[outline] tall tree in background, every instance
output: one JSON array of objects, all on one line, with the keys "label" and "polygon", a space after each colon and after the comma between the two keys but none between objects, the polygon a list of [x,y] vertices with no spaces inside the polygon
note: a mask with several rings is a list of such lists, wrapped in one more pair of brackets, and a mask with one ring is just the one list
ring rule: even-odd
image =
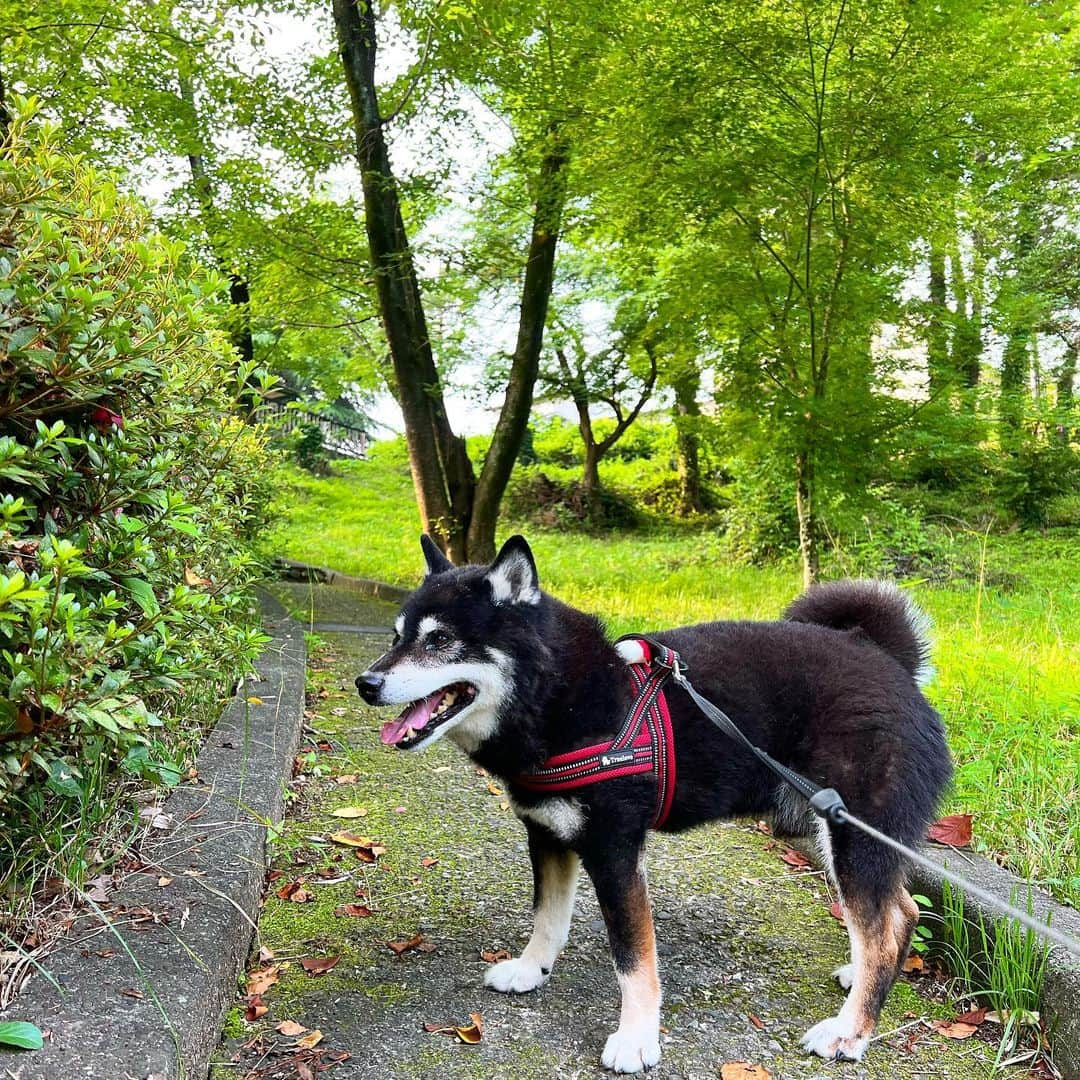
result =
[{"label": "tall tree in background", "polygon": [[365,214],[382,315],[394,365],[396,393],[404,415],[413,478],[424,527],[444,544],[453,561],[492,559],[498,508],[528,423],[555,274],[555,255],[562,227],[578,102],[575,88],[583,84],[580,62],[599,37],[569,4],[557,11],[516,10],[494,1],[442,12],[420,5],[401,5],[396,14],[427,48],[417,63],[417,79],[439,76],[475,94],[510,124],[515,140],[510,155],[530,196],[531,210],[526,250],[518,255],[520,296],[516,336],[498,421],[478,478],[461,440],[447,422],[440,367],[436,361],[395,177],[390,165],[375,73],[377,21],[374,9],[351,0],[333,0],[334,17],[353,108],[357,149],[365,190]]},{"label": "tall tree in background", "polygon": [[[608,100],[609,119],[590,164],[597,195],[622,238],[652,245],[702,329],[721,351],[720,388],[763,419],[756,433],[789,468],[805,580],[812,583],[819,570],[823,504],[843,475],[851,492],[882,445],[880,435],[899,421],[896,400],[885,394],[890,362],[870,347],[878,325],[895,320],[903,268],[914,265],[918,238],[936,234],[942,215],[952,210],[939,158],[953,158],[959,138],[986,127],[1006,130],[999,98],[1006,88],[999,58],[1009,42],[1037,40],[1037,17],[1005,4],[988,12],[955,2],[931,9],[847,0],[773,8],[741,2],[718,9],[693,3],[654,8],[647,23],[624,13],[623,59],[605,67],[595,92]],[[648,71],[650,94],[633,94],[628,78]],[[935,259],[935,294],[941,301],[941,259]],[[943,334],[934,361],[945,362],[948,337]]]}]

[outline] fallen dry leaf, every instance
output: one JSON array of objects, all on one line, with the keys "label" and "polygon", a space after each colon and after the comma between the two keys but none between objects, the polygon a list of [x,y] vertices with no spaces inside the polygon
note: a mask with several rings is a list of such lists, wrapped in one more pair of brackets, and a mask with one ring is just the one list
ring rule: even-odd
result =
[{"label": "fallen dry leaf", "polygon": [[957,847],[964,847],[969,846],[972,838],[972,814],[957,814],[943,817],[931,825],[928,830],[928,838],[942,844]]},{"label": "fallen dry leaf", "polygon": [[342,917],[354,917],[363,918],[373,916],[372,910],[364,904],[352,903],[346,903],[335,908],[335,915]]},{"label": "fallen dry leaf", "polygon": [[275,957],[274,951],[266,946],[264,945],[259,948],[258,957],[259,963],[265,965]]},{"label": "fallen dry leaf", "polygon": [[189,587],[200,587],[210,585],[211,583],[210,579],[201,576],[188,565],[185,565],[183,572],[184,583]]},{"label": "fallen dry leaf", "polygon": [[107,875],[102,874],[88,882],[87,897],[96,904],[106,903],[108,900],[107,886],[111,883],[111,878]]},{"label": "fallen dry leaf", "polygon": [[409,939],[404,941],[386,942],[387,947],[399,957],[405,952],[413,949],[417,949],[426,942],[423,934],[418,933]]},{"label": "fallen dry leaf", "polygon": [[316,958],[305,958],[300,961],[301,966],[309,975],[316,976],[324,974],[333,968],[340,960],[340,956],[335,956]]},{"label": "fallen dry leaf", "polygon": [[349,785],[356,784],[358,779],[358,774],[342,774],[334,778],[337,785]]},{"label": "fallen dry leaf", "polygon": [[486,962],[493,963],[512,958],[512,954],[506,949],[493,950],[481,950],[481,958]]},{"label": "fallen dry leaf", "polygon": [[905,973],[919,973],[925,971],[925,964],[923,958],[919,955],[911,952],[905,960],[901,969]]},{"label": "fallen dry leaf", "polygon": [[843,922],[845,918],[844,911],[841,901],[835,901],[829,905],[829,913],[836,919]]},{"label": "fallen dry leaf", "polygon": [[497,797],[504,794],[503,790],[497,786],[493,781],[489,781],[487,785],[487,789],[490,794]]},{"label": "fallen dry leaf", "polygon": [[765,1029],[765,1022],[757,1016],[753,1014],[748,1014],[748,1018],[753,1026],[759,1030]]},{"label": "fallen dry leaf", "polygon": [[983,1023],[986,1018],[989,1011],[988,1007],[980,1007],[956,1016],[953,1021],[957,1023],[970,1024],[977,1026]]},{"label": "fallen dry leaf", "polygon": [[276,890],[276,894],[279,898],[295,903],[302,903],[314,901],[314,895],[304,887],[304,879],[300,878],[287,883]]},{"label": "fallen dry leaf", "polygon": [[466,1026],[456,1027],[455,1031],[458,1038],[461,1042],[472,1045],[480,1042],[483,1034],[483,1023],[481,1013],[470,1013],[470,1017],[472,1024]]},{"label": "fallen dry leaf", "polygon": [[248,995],[262,994],[279,981],[279,968],[277,964],[264,968],[258,969],[250,973],[247,980],[246,989]]},{"label": "fallen dry leaf", "polygon": [[959,1040],[970,1038],[977,1030],[978,1025],[953,1021],[937,1020],[931,1020],[931,1028],[948,1039]]},{"label": "fallen dry leaf", "polygon": [[367,816],[368,812],[366,808],[354,806],[341,807],[331,811],[332,816],[345,819],[350,819],[361,818]]},{"label": "fallen dry leaf", "polygon": [[158,887],[166,887],[172,883],[173,879],[172,877],[164,876],[160,876],[157,881]]},{"label": "fallen dry leaf", "polygon": [[257,1019],[263,1016],[268,1012],[268,1008],[263,1001],[261,995],[256,994],[249,996],[246,1003],[245,1018],[248,1022],[252,1022]]},{"label": "fallen dry leaf", "polygon": [[294,1038],[302,1034],[309,1029],[293,1020],[285,1020],[274,1026],[276,1030],[285,1037]]},{"label": "fallen dry leaf", "polygon": [[385,846],[367,837],[360,836],[350,832],[344,830],[332,833],[329,839],[333,842],[353,849],[357,857],[363,862],[374,863],[378,857],[386,852]]},{"label": "fallen dry leaf", "polygon": [[791,847],[787,847],[781,852],[780,857],[786,864],[798,869],[804,869],[811,865],[810,860],[799,851]]},{"label": "fallen dry leaf", "polygon": [[319,1029],[315,1029],[301,1038],[297,1039],[295,1046],[301,1049],[311,1049],[323,1040],[323,1034]]},{"label": "fallen dry leaf", "polygon": [[119,992],[121,995],[138,1000],[141,1000],[145,998],[145,994],[141,991],[135,988],[121,988]]},{"label": "fallen dry leaf", "polygon": [[247,703],[251,705],[262,705],[263,701],[260,697],[256,696],[249,696],[247,699]]},{"label": "fallen dry leaf", "polygon": [[456,1032],[457,1029],[455,1024],[447,1022],[437,1023],[439,1022],[425,1022],[423,1025],[423,1030],[428,1033],[448,1034]]},{"label": "fallen dry leaf", "polygon": [[733,1061],[724,1063],[721,1067],[721,1080],[771,1080],[771,1073],[763,1066],[750,1064],[746,1061]]},{"label": "fallen dry leaf", "polygon": [[439,859],[431,857],[426,857],[421,860],[421,866],[425,868],[431,868],[438,864]]}]

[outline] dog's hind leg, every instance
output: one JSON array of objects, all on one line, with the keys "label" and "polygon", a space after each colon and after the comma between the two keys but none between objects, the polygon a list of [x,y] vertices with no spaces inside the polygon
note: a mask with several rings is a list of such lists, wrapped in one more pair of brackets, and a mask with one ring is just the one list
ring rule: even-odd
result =
[{"label": "dog's hind leg", "polygon": [[580,861],[576,853],[553,843],[543,830],[527,824],[534,883],[534,930],[520,957],[500,962],[487,970],[484,977],[484,986],[501,992],[522,993],[536,989],[547,981],[553,966],[567,939],[572,916],[579,875]]},{"label": "dog's hind leg", "polygon": [[833,833],[833,864],[843,901],[851,948],[851,962],[834,973],[849,992],[840,1013],[815,1025],[802,1037],[802,1046],[826,1059],[860,1060],[868,1045],[885,999],[905,960],[919,912],[903,885],[903,867],[898,859],[858,837],[844,836],[842,841]]},{"label": "dog's hind leg", "polygon": [[657,1064],[660,1058],[659,1030],[661,997],[654,928],[642,858],[620,859],[609,851],[600,857],[585,857],[585,865],[595,886],[601,910],[606,922],[621,999],[619,1028],[607,1039],[602,1056],[602,1065],[620,1073],[634,1073]]}]

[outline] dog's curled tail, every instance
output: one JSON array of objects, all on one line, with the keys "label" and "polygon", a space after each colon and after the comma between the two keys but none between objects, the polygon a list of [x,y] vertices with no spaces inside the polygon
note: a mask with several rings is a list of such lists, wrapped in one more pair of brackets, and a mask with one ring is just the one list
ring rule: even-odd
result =
[{"label": "dog's curled tail", "polygon": [[878,646],[888,652],[908,671],[919,686],[925,686],[933,676],[929,617],[906,593],[889,581],[864,579],[830,582],[813,586],[787,608],[783,617],[790,621],[818,624],[840,630],[859,629]]}]

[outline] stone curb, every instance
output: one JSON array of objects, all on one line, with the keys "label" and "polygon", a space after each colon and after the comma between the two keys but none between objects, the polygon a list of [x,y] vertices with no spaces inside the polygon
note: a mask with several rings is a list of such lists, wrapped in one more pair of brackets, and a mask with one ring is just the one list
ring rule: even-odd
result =
[{"label": "stone curb", "polygon": [[[1080,912],[1059,903],[1043,891],[1026,883],[1023,879],[981,856],[938,848],[924,847],[923,852],[946,869],[961,875],[1005,902],[1026,910],[1030,899],[1032,914],[1041,921],[1052,920],[1050,925],[1080,940]],[[1051,1033],[1054,1061],[1065,1080],[1080,1080],[1080,960],[1070,957],[1061,947],[1053,946],[1047,959],[1041,1012]],[[943,878],[927,870],[917,869],[912,877],[917,890],[933,901],[936,911],[941,908]],[[964,895],[965,912],[982,918],[988,929],[1004,916],[974,896]]]},{"label": "stone curb", "polygon": [[372,579],[356,577],[344,574],[330,568],[317,566],[281,557],[275,557],[272,564],[282,578],[289,580],[318,582],[354,590],[367,596],[397,602],[404,600],[412,591]]},{"label": "stone curb", "polygon": [[44,965],[61,990],[38,973],[2,1019],[28,1020],[50,1034],[41,1052],[0,1052],[0,1073],[14,1080],[204,1080],[220,1037],[222,1016],[235,999],[237,979],[246,959],[264,886],[267,824],[282,820],[284,787],[302,730],[307,651],[302,630],[272,598],[263,596],[264,621],[272,639],[256,663],[259,680],[245,682],[212,731],[197,758],[199,782],[175,788],[162,807],[164,828],[141,846],[145,869],[132,874],[108,898],[115,929],[95,927],[96,917],[83,916]]},{"label": "stone curb", "polygon": [[[1025,910],[1030,899],[1032,914],[1043,922],[1049,918],[1056,928],[1080,940],[1080,912],[1059,903],[1043,891],[984,857],[965,851],[923,845],[921,853],[948,870],[967,878],[974,884],[1005,902]],[[1041,1013],[1050,1031],[1054,1061],[1065,1080],[1080,1080],[1080,961],[1070,957],[1061,947],[1053,946],[1047,959]],[[912,867],[909,890],[924,895],[932,902],[935,911],[941,912],[944,878],[922,867]],[[973,895],[964,894],[965,915],[976,921],[981,917],[989,931],[1005,916]],[[819,853],[811,838],[799,837],[791,840],[792,844],[819,866]]]}]

